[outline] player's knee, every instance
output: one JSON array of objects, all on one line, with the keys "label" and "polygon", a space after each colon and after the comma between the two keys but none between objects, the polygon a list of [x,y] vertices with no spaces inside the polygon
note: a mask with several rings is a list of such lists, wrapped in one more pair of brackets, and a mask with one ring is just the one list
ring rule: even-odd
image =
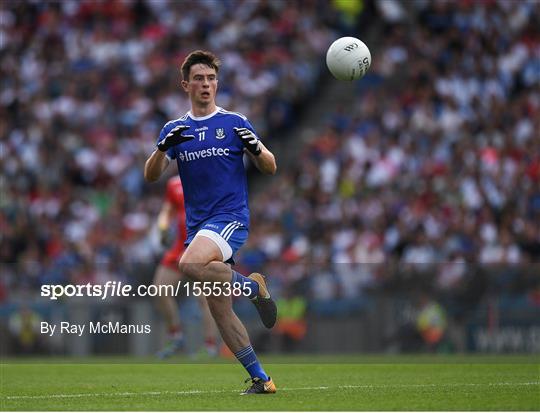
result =
[{"label": "player's knee", "polygon": [[199,281],[199,276],[196,266],[193,264],[189,264],[180,262],[178,267],[181,274],[185,277],[193,281]]},{"label": "player's knee", "polygon": [[179,269],[181,274],[186,277],[193,281],[205,282],[205,276],[208,266],[211,262],[203,253],[203,255],[196,253],[191,253],[190,254],[188,250],[181,258],[179,262]]},{"label": "player's knee", "polygon": [[187,263],[179,262],[179,269],[181,274],[186,277],[193,281],[204,281],[204,265],[200,264]]}]

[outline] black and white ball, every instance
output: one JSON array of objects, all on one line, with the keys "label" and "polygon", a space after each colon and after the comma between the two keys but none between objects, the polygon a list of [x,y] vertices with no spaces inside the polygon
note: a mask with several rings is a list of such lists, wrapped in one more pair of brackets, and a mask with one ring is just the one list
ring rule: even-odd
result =
[{"label": "black and white ball", "polygon": [[327,52],[326,57],[327,67],[335,78],[339,80],[350,81],[359,79],[365,75],[371,64],[371,55],[367,46],[359,39],[352,37],[343,37],[334,41],[330,46]]}]

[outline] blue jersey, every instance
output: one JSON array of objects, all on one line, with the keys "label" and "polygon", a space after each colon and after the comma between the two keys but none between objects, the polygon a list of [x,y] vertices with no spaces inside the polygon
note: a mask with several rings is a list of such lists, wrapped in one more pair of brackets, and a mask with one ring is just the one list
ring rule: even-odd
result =
[{"label": "blue jersey", "polygon": [[184,190],[184,196],[188,234],[196,231],[208,219],[217,217],[230,218],[239,222],[249,229],[249,216],[246,173],[243,161],[244,146],[241,140],[234,131],[233,127],[245,127],[255,132],[247,118],[241,114],[227,111],[217,106],[215,113],[202,117],[195,117],[190,111],[179,119],[168,122],[161,131],[158,142],[164,138],[173,128],[179,125],[187,125],[191,127],[183,133],[187,135],[195,135],[194,139],[171,148],[167,151],[167,156],[170,160],[176,159],[180,176]]}]

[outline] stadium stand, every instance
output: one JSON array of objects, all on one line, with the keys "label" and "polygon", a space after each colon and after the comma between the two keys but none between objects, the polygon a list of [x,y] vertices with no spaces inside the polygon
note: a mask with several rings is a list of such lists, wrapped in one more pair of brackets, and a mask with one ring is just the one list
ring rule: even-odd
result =
[{"label": "stadium stand", "polygon": [[[416,1],[404,4],[394,0],[357,2],[358,9],[343,7],[343,1],[244,1],[212,2],[121,1],[3,2],[0,6],[0,46],[2,89],[0,96],[1,258],[0,303],[21,292],[35,294],[42,283],[103,283],[108,280],[148,283],[157,257],[150,230],[162,199],[163,185],[147,186],[143,181],[142,166],[162,125],[188,110],[188,102],[179,88],[179,64],[187,52],[197,48],[211,48],[224,60],[218,104],[248,115],[271,148],[274,141],[296,157],[294,162],[279,165],[279,175],[250,200],[253,224],[248,243],[238,256],[241,269],[270,273],[276,292],[301,291],[310,303],[308,310],[328,314],[357,312],[369,305],[369,293],[426,288],[438,297],[452,317],[460,317],[472,307],[487,305],[481,299],[490,292],[510,293],[501,302],[538,306],[540,245],[540,12],[536,1]],[[371,32],[373,65],[365,78],[350,86],[355,92],[329,106],[325,119],[298,118],[301,109],[315,104],[335,86],[324,69],[324,52],[335,36],[352,31],[360,37],[364,30]],[[309,128],[316,131],[304,139],[290,132]]]}]

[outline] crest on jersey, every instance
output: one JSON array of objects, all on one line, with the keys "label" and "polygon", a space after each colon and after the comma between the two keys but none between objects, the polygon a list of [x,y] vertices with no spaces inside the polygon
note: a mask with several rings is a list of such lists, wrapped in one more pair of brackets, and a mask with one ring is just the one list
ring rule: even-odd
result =
[{"label": "crest on jersey", "polygon": [[217,139],[221,139],[225,138],[225,135],[224,128],[216,128],[215,133],[215,138]]}]

